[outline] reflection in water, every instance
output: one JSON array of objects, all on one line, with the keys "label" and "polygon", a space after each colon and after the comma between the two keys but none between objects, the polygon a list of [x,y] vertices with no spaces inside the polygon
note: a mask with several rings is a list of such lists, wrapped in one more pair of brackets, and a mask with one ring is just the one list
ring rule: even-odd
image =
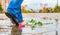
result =
[{"label": "reflection in water", "polygon": [[4,27],[0,26],[0,35],[21,35],[22,31],[20,30],[19,30],[18,26],[10,26],[6,28],[2,28],[7,26],[8,25],[4,26],[2,26]]},{"label": "reflection in water", "polygon": [[21,35],[22,31],[20,30],[19,30],[18,26],[13,26],[12,28],[11,35]]}]

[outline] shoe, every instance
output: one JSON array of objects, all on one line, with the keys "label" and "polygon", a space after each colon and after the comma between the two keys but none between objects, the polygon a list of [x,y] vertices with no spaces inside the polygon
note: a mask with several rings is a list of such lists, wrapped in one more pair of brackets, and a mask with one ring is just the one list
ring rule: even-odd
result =
[{"label": "shoe", "polygon": [[24,22],[20,22],[22,23],[19,23],[19,29],[21,30],[25,27]]}]

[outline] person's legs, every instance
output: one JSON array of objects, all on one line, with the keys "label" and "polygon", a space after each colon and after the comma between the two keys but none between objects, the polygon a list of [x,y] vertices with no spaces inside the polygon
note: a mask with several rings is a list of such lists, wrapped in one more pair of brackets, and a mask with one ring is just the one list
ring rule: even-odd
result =
[{"label": "person's legs", "polygon": [[[12,13],[10,14],[14,14],[12,15],[15,16],[16,19],[17,20],[19,21],[17,23],[16,22],[16,21],[15,22],[16,24],[20,23],[21,22],[23,21],[22,17],[21,8],[21,3],[24,1],[22,0],[11,0],[11,1],[7,9],[7,12]],[[14,17],[13,18],[10,18],[14,21],[15,19],[13,19]],[[13,30],[12,29],[12,31],[13,31]],[[20,33],[21,35],[21,32]]]},{"label": "person's legs", "polygon": [[21,8],[21,2],[22,4],[23,0],[11,0],[11,1],[7,9],[7,11],[15,16],[18,21],[18,22],[22,22],[23,21],[22,17]]},{"label": "person's legs", "polygon": [[9,17],[12,22],[12,23],[16,24],[17,27],[19,25],[18,22],[14,16],[9,13],[5,13],[6,16]]}]

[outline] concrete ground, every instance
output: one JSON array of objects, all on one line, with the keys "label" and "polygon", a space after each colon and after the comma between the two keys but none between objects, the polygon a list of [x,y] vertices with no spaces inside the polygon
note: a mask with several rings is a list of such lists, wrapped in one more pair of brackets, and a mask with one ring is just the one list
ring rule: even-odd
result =
[{"label": "concrete ground", "polygon": [[[23,33],[19,30],[18,26],[16,26],[9,21],[11,20],[7,20],[10,18],[7,18],[3,13],[3,17],[2,14],[0,14],[0,35],[20,35]],[[42,17],[43,16],[47,16],[48,18],[48,16],[54,18],[60,19],[60,14],[54,14],[56,15],[52,14],[41,14],[38,16]],[[59,35],[60,35],[60,34],[57,33],[57,34],[56,33],[56,31],[53,31],[45,33],[41,34],[43,33],[39,34],[41,33],[37,34],[35,33],[36,34],[31,34],[29,33],[25,35],[28,35],[53,35],[51,34],[56,35],[58,34]],[[28,15],[27,14],[23,14],[25,18],[26,15],[27,15],[28,18],[29,16],[29,15],[32,16],[31,14]],[[59,27],[60,27],[60,25],[59,23]],[[37,15],[36,13],[35,15]],[[60,29],[60,28],[59,29],[58,32]],[[27,31],[29,31],[28,29]],[[33,33],[32,31],[31,33]],[[51,15],[52,16],[50,16],[50,15]],[[27,19],[27,18],[26,17],[26,19]],[[42,30],[43,30],[43,29],[42,28]],[[59,31],[59,33],[60,33],[60,32]],[[49,33],[50,34],[48,34],[48,33]],[[26,34],[23,34],[24,35]]]}]

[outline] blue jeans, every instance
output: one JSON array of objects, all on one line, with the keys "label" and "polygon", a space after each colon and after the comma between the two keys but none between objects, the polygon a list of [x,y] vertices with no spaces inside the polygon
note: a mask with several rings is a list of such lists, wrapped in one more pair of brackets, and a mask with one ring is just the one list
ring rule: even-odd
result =
[{"label": "blue jeans", "polygon": [[18,21],[18,22],[22,22],[23,20],[21,9],[21,2],[22,4],[23,0],[10,0],[10,2],[8,6],[7,11],[8,12],[14,15]]}]

